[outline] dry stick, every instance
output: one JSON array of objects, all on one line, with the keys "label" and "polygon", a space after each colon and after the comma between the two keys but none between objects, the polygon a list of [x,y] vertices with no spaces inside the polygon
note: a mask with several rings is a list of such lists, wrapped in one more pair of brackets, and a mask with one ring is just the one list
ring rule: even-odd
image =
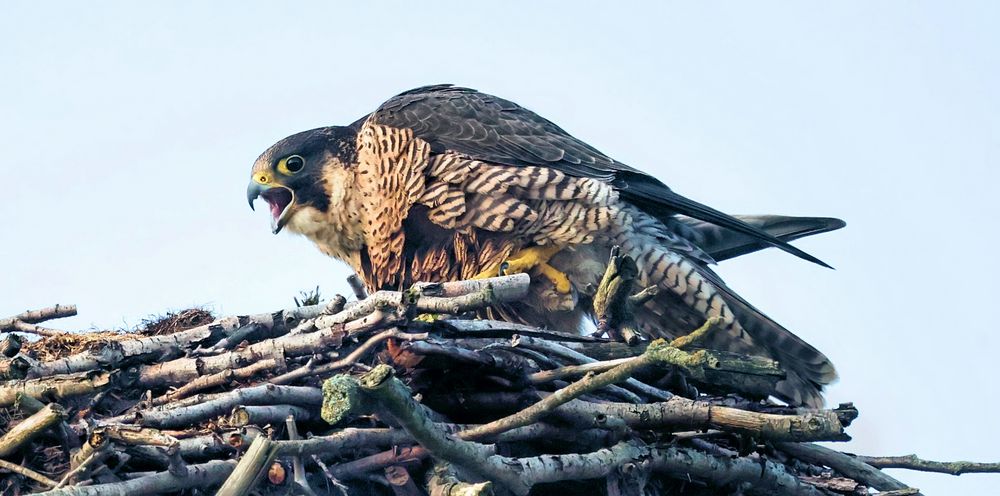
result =
[{"label": "dry stick", "polygon": [[320,315],[323,310],[323,305],[308,306],[286,309],[275,312],[246,316],[222,318],[212,323],[170,334],[131,339],[124,339],[111,342],[95,350],[91,350],[43,363],[31,370],[32,377],[42,377],[58,374],[66,374],[105,368],[117,368],[126,360],[141,358],[148,361],[158,357],[162,360],[179,356],[186,351],[219,339],[250,323],[260,324],[272,334],[286,332],[293,323]]},{"label": "dry stick", "polygon": [[[515,414],[464,432],[460,434],[462,439],[474,439],[490,436],[508,430],[535,422],[550,412],[556,407],[582,395],[608,385],[624,381],[637,371],[652,365],[673,365],[685,368],[690,364],[698,362],[704,352],[699,350],[693,353],[684,352],[675,346],[667,344],[661,340],[651,342],[643,354],[618,365],[610,370],[594,376],[588,376],[556,392],[535,404]],[[705,334],[719,322],[720,318],[712,317],[704,325],[687,336],[676,339],[674,343],[685,344]]]},{"label": "dry stick", "polygon": [[609,370],[632,359],[630,358],[623,358],[619,359],[588,363],[587,364],[566,366],[555,369],[542,371],[529,375],[529,381],[533,384],[537,385],[562,379],[579,376],[589,373],[597,373]]},{"label": "dry stick", "polygon": [[913,454],[900,456],[856,456],[858,460],[879,469],[892,468],[929,472],[944,473],[957,476],[967,473],[1000,473],[1000,463],[987,463],[963,461],[944,462],[924,460]]},{"label": "dry stick", "polygon": [[180,443],[178,439],[155,429],[133,426],[110,425],[95,427],[87,443],[94,445],[99,445],[109,439],[125,445],[134,446],[133,450],[139,450],[166,464],[170,473],[177,476],[185,476],[189,470],[180,453]]},{"label": "dry stick", "polygon": [[65,411],[59,404],[51,403],[16,425],[0,438],[0,457],[6,457],[13,453],[36,436],[65,419]]},{"label": "dry stick", "polygon": [[321,365],[308,364],[287,373],[275,377],[267,381],[273,384],[287,384],[308,376],[326,374],[353,365],[378,344],[387,339],[398,339],[408,341],[428,339],[428,333],[407,333],[394,328],[382,332],[371,337],[344,358],[336,361]]},{"label": "dry stick", "polygon": [[[434,328],[449,337],[474,338],[511,338],[515,336],[528,336],[547,339],[547,340],[615,345],[628,348],[627,345],[577,333],[565,332],[555,330],[543,329],[527,325],[503,321],[483,319],[470,320],[451,318],[434,321]],[[633,356],[639,353],[633,353],[628,356]]]},{"label": "dry stick", "polygon": [[45,337],[54,337],[64,335],[65,331],[58,330],[32,324],[21,321],[14,321],[12,325],[10,326],[11,330],[24,333],[34,334]]},{"label": "dry stick", "polygon": [[[682,480],[696,479],[710,485],[723,486],[742,484],[749,487],[749,494],[772,495],[825,496],[829,494],[799,479],[785,469],[784,465],[766,460],[747,457],[735,458],[714,456],[695,450],[673,446],[668,448],[658,448],[648,449],[649,469]],[[643,460],[648,459],[641,456],[632,459]]]},{"label": "dry stick", "polygon": [[[584,364],[595,363],[597,360],[558,343],[528,336],[518,336],[514,341],[516,346],[522,346],[558,356]],[[639,392],[655,399],[664,400],[671,398],[673,394],[648,385],[630,377],[625,381],[624,386],[634,391]]]},{"label": "dry stick", "polygon": [[217,492],[215,496],[243,496],[249,493],[250,489],[256,485],[271,465],[277,455],[277,444],[265,436],[258,436],[253,442],[238,464]]},{"label": "dry stick", "polygon": [[62,334],[64,332],[33,325],[40,322],[77,315],[77,309],[75,305],[58,305],[38,310],[28,311],[12,317],[0,319],[0,332],[7,332],[16,331],[37,334],[43,336],[53,336]]},{"label": "dry stick", "polygon": [[[716,481],[753,483],[756,490],[766,494],[823,495],[822,491],[798,480],[780,465],[770,462],[761,463],[747,459],[727,460],[680,448],[654,449],[637,442],[621,442],[612,447],[585,454],[570,454],[521,458],[511,458],[495,455],[491,447],[450,437],[441,429],[434,425],[415,401],[406,387],[392,375],[392,368],[381,365],[358,379],[358,385],[377,400],[418,442],[437,457],[470,469],[492,480],[502,483],[516,494],[525,495],[535,484],[572,479],[590,479],[607,476],[613,470],[628,462],[649,459],[654,469],[676,477],[689,477],[694,474],[710,483]],[[458,438],[468,438],[475,428],[459,433]],[[698,459],[702,462],[693,465],[692,461]],[[484,431],[489,432],[489,423]]]},{"label": "dry stick", "polygon": [[151,406],[159,406],[187,397],[196,392],[205,389],[227,385],[238,379],[248,379],[262,372],[275,370],[278,366],[278,361],[272,358],[261,361],[245,367],[232,370],[227,370],[214,374],[202,376],[169,393],[153,399],[150,403]]},{"label": "dry stick", "polygon": [[878,496],[914,496],[920,494],[919,489],[913,488],[906,488],[906,489],[887,491],[882,491],[876,494]]},{"label": "dry stick", "polygon": [[90,453],[87,457],[65,474],[54,488],[54,489],[58,489],[64,486],[76,476],[85,470],[87,470],[104,456],[106,450],[97,450]]},{"label": "dry stick", "polygon": [[55,306],[36,310],[32,310],[26,311],[18,315],[0,320],[0,333],[9,330],[8,326],[12,325],[14,321],[19,321],[31,324],[61,318],[73,316],[77,315],[77,309],[76,305],[66,305],[56,304]]},{"label": "dry stick", "polygon": [[[407,308],[420,312],[437,312],[478,308],[499,301],[508,301],[522,296],[527,287],[527,276],[520,275],[483,280],[470,287],[479,288],[479,292],[456,296],[443,297],[423,296],[407,293],[383,291],[337,314],[317,318],[315,323],[320,329],[316,332],[287,335],[258,342],[243,349],[209,357],[183,358],[143,367],[138,382],[145,387],[157,387],[179,383],[188,383],[207,373],[215,373],[257,361],[265,357],[280,359],[311,354],[318,350],[340,345],[345,336],[388,326],[402,322]],[[308,368],[289,377],[279,377],[279,384],[302,376]],[[499,293],[491,289],[491,280],[505,289]],[[335,364],[316,368],[321,372],[335,369]],[[444,283],[442,287],[447,288],[451,283]]]},{"label": "dry stick", "polygon": [[236,389],[205,402],[177,408],[148,410],[135,413],[135,419],[138,424],[149,427],[164,428],[186,427],[205,419],[220,416],[231,412],[234,407],[241,405],[287,404],[304,407],[315,407],[322,404],[322,391],[317,388],[298,386],[280,386],[265,384],[265,385]]},{"label": "dry stick", "polygon": [[428,492],[431,496],[485,496],[494,494],[493,486],[491,482],[469,483],[461,481],[458,475],[452,466],[444,462],[440,462],[435,463],[427,480],[426,484]]},{"label": "dry stick", "polygon": [[808,443],[791,443],[786,442],[775,444],[778,449],[806,463],[830,467],[840,473],[869,487],[882,491],[889,491],[911,489],[907,485],[854,457],[822,446]]},{"label": "dry stick", "polygon": [[71,486],[38,494],[46,496],[120,496],[126,494],[149,494],[172,493],[191,488],[201,488],[211,486],[222,482],[233,470],[236,464],[232,461],[215,460],[202,464],[189,466],[189,475],[183,477],[177,476],[165,471],[121,482],[86,486]]},{"label": "dry stick", "polygon": [[[296,455],[292,457],[293,469],[293,481],[302,491],[311,496],[315,496],[315,493],[309,484],[303,462],[301,456]],[[289,440],[294,441],[301,439],[297,429],[296,419],[293,415],[289,415],[286,419],[286,429],[288,434]]]},{"label": "dry stick", "polygon": [[50,487],[55,487],[57,482],[47,477],[46,476],[21,465],[14,464],[5,460],[0,459],[0,468],[4,469],[11,472],[16,473]]},{"label": "dry stick", "polygon": [[241,405],[234,408],[229,418],[229,425],[233,427],[241,427],[249,425],[277,425],[289,416],[293,416],[304,423],[313,420],[316,416],[313,409],[310,409],[292,405],[277,405],[245,406]]},{"label": "dry stick", "polygon": [[844,426],[835,410],[808,411],[797,415],[781,415],[748,411],[675,396],[668,401],[641,405],[622,403],[592,403],[574,400],[557,407],[554,412],[559,418],[577,425],[593,424],[595,417],[610,417],[622,419],[632,429],[645,429],[668,426],[674,429],[703,429],[718,428],[751,435],[761,439],[773,441],[846,441],[850,439],[844,432]]}]

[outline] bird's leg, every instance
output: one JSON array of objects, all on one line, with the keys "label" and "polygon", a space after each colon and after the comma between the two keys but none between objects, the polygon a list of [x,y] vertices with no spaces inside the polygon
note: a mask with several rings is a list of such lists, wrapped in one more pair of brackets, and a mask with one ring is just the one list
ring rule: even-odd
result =
[{"label": "bird's leg", "polygon": [[477,275],[475,279],[494,277],[501,275],[524,273],[537,269],[538,273],[552,282],[557,292],[565,294],[570,292],[571,286],[569,278],[562,272],[547,263],[562,248],[554,245],[545,245],[543,246],[534,246],[521,250],[499,265],[491,267]]}]

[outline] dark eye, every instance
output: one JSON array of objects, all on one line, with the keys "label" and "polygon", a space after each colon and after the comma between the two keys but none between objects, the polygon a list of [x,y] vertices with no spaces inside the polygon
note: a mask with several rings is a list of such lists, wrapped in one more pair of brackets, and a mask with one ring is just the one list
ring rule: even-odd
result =
[{"label": "dark eye", "polygon": [[296,155],[292,155],[286,159],[285,164],[286,169],[291,173],[296,173],[302,170],[304,166],[304,159],[300,156]]}]

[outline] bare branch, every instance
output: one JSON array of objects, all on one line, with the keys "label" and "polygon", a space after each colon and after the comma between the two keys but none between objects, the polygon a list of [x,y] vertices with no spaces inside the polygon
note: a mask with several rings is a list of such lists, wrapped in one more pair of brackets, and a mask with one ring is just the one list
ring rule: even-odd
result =
[{"label": "bare branch", "polygon": [[922,459],[913,454],[901,456],[856,456],[857,459],[878,469],[891,468],[930,472],[944,473],[957,476],[967,473],[1000,473],[1000,463],[989,463],[962,461],[949,462],[931,461]]}]

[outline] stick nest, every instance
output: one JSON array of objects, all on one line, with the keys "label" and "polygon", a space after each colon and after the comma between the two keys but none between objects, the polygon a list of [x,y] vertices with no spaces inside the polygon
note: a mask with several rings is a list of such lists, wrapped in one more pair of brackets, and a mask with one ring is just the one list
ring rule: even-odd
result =
[{"label": "stick nest", "polygon": [[[603,298],[600,335],[592,336],[474,318],[488,308],[521,299],[527,294],[528,276],[520,275],[485,280],[417,285],[404,292],[379,292],[348,303],[344,298],[272,312],[218,319],[198,308],[146,321],[134,332],[61,333],[42,328],[46,336],[32,343],[4,342],[8,377],[0,387],[0,490],[5,494],[155,494],[159,493],[424,495],[527,494],[589,495],[746,494],[858,495],[876,491],[917,492],[876,469],[879,463],[936,463],[913,459],[863,459],[811,444],[815,441],[842,441],[858,411],[850,404],[824,410],[808,410],[775,403],[761,394],[784,375],[776,362],[698,348],[703,336],[713,332],[713,321],[672,342],[641,340],[630,323],[630,309],[615,305],[641,304],[641,296]],[[67,306],[56,306],[3,320],[10,328],[27,329],[45,319],[68,315]],[[991,468],[962,465],[964,472]]]}]

